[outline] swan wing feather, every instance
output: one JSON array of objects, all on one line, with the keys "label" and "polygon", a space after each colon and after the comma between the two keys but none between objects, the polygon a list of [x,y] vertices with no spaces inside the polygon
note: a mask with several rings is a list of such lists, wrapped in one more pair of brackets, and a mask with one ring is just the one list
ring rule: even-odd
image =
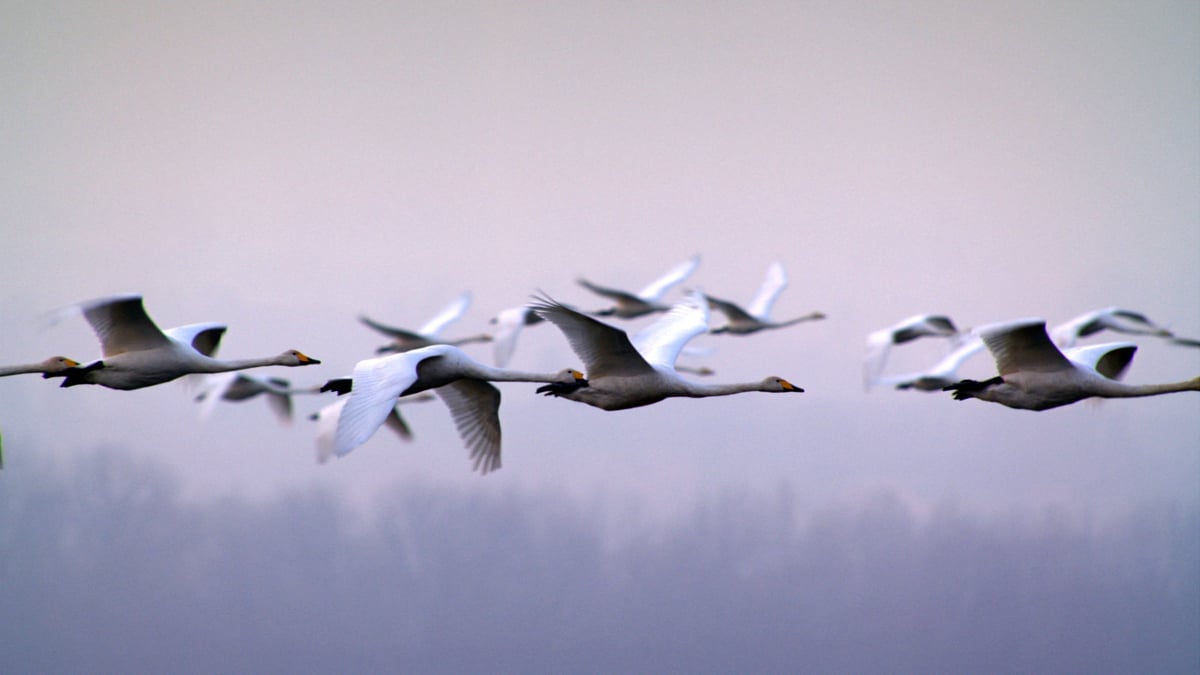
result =
[{"label": "swan wing feather", "polygon": [[530,307],[542,318],[555,324],[565,335],[572,349],[583,362],[589,377],[636,375],[656,372],[634,346],[625,332],[572,309],[547,297],[538,299]]},{"label": "swan wing feather", "polygon": [[980,327],[977,332],[992,353],[1000,376],[1023,371],[1035,371],[1048,372],[1072,369],[1071,363],[1053,343],[1046,332],[1045,321],[1040,319],[1022,319],[1015,321],[998,323]]},{"label": "swan wing feather", "polygon": [[141,295],[130,294],[103,298],[81,303],[79,307],[101,342],[101,350],[104,357],[109,357],[124,353],[158,348],[169,344],[170,340],[149,317],[144,308]]},{"label": "swan wing feather", "polygon": [[464,378],[433,390],[448,407],[460,437],[470,452],[470,457],[476,470],[483,474],[501,468],[501,429],[499,415],[501,396],[499,389],[487,381],[471,378]]},{"label": "swan wing feather", "polygon": [[772,308],[779,295],[788,286],[788,280],[784,268],[780,262],[776,261],[769,266],[763,283],[755,296],[746,308],[747,313],[760,320],[767,320],[771,313]]},{"label": "swan wing feather", "polygon": [[655,302],[661,299],[670,289],[686,280],[696,269],[700,261],[699,255],[695,255],[688,259],[678,264],[640,290],[636,295],[644,301]]},{"label": "swan wing feather", "polygon": [[635,335],[633,343],[646,362],[654,366],[662,366],[673,368],[677,358],[684,345],[693,338],[707,331],[709,315],[707,299],[701,292],[693,290],[680,302],[676,304],[660,318]]},{"label": "swan wing feather", "polygon": [[430,338],[438,336],[445,327],[462,317],[472,302],[472,294],[468,291],[463,293],[420,327],[417,331],[420,335]]},{"label": "swan wing feather", "polygon": [[338,420],[334,442],[334,454],[343,456],[368,440],[383,424],[393,408],[399,395],[418,380],[417,368],[420,361],[438,353],[428,348],[364,360],[357,363],[352,374],[352,387]]}]

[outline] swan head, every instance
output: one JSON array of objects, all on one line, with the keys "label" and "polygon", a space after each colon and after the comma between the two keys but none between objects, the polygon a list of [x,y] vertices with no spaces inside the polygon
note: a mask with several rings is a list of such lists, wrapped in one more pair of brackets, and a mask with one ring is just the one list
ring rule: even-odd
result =
[{"label": "swan head", "polygon": [[802,393],[805,390],[795,385],[783,378],[775,376],[766,377],[762,382],[762,391],[769,392],[779,392]]},{"label": "swan head", "polygon": [[280,365],[295,366],[315,365],[322,363],[318,360],[313,358],[295,349],[283,352],[279,357]]},{"label": "swan head", "polygon": [[48,378],[58,376],[65,376],[69,369],[80,366],[79,362],[64,356],[53,356],[43,361],[39,364],[44,378]]},{"label": "swan head", "polygon": [[582,386],[587,386],[588,382],[584,373],[575,369],[568,368],[556,373],[556,382],[563,384]]}]

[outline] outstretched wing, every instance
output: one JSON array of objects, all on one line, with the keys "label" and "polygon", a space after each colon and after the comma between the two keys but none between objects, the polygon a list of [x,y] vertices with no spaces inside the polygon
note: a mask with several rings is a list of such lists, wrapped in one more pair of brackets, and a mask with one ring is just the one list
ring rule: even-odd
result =
[{"label": "outstretched wing", "polygon": [[469,291],[463,293],[418,329],[420,335],[430,338],[438,336],[443,329],[451,323],[459,319],[466,312],[472,301],[472,296]]},{"label": "outstretched wing", "polygon": [[215,357],[222,338],[227,329],[225,324],[210,322],[194,323],[168,329],[164,332],[168,337],[182,343],[187,344],[204,356]]},{"label": "outstretched wing", "polygon": [[746,308],[747,312],[754,317],[764,321],[769,319],[773,305],[781,292],[788,286],[788,280],[781,262],[775,261],[768,268],[764,281],[754,298]]},{"label": "outstretched wing", "polygon": [[695,255],[671,268],[663,275],[646,286],[635,295],[642,300],[649,302],[657,302],[664,296],[667,291],[686,280],[696,269],[700,260],[699,255]]},{"label": "outstretched wing", "polygon": [[625,332],[565,306],[549,298],[539,298],[529,306],[536,314],[556,325],[566,337],[572,349],[584,363],[588,377],[634,375],[655,372],[633,345]]},{"label": "outstretched wing", "polygon": [[483,474],[501,468],[501,429],[499,415],[501,392],[493,385],[483,380],[464,378],[433,390],[447,405],[459,434],[469,450],[474,469]]},{"label": "outstretched wing", "polygon": [[992,324],[978,328],[977,332],[992,353],[1001,376],[1020,371],[1040,371],[1047,372],[1072,368],[1070,362],[1051,341],[1046,331],[1044,319],[1023,319],[1016,321]]},{"label": "outstretched wing", "polygon": [[158,348],[168,343],[169,339],[146,314],[141,295],[131,294],[98,299],[78,304],[100,341],[103,356],[108,357],[127,352]]},{"label": "outstretched wing", "polygon": [[333,452],[339,456],[343,456],[368,440],[383,424],[394,406],[399,395],[418,379],[417,366],[423,359],[440,357],[440,352],[436,346],[387,356],[363,360],[356,364],[352,377],[352,387],[338,420],[334,441]]},{"label": "outstretched wing", "polygon": [[703,293],[693,289],[681,302],[676,304],[659,319],[642,330],[634,337],[633,344],[646,362],[656,366],[664,366],[672,368],[683,346],[693,338],[707,331],[709,315],[708,302]]}]

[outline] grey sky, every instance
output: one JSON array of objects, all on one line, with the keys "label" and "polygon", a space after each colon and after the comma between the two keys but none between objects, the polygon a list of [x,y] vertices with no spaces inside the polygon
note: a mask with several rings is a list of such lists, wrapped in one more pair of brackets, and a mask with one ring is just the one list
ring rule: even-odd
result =
[{"label": "grey sky", "polygon": [[[946,396],[861,390],[860,369],[865,334],[915,312],[943,311],[965,326],[1032,315],[1054,322],[1109,304],[1136,309],[1188,336],[1200,337],[1200,78],[1200,8],[1194,3],[627,3],[229,3],[195,6],[61,2],[0,6],[0,207],[7,236],[0,273],[0,363],[29,362],[57,353],[88,361],[99,351],[82,319],[46,326],[45,313],[68,303],[119,292],[139,292],[162,327],[215,319],[230,324],[221,354],[233,358],[300,348],[324,365],[275,373],[305,385],[346,373],[380,341],[353,319],[361,311],[388,323],[417,326],[463,290],[474,292],[474,307],[447,335],[478,333],[490,317],[541,289],[568,303],[600,306],[573,279],[637,288],[679,260],[701,253],[694,284],[725,298],[749,300],[773,258],[785,264],[792,282],[775,308],[779,316],[822,310],[827,321],[745,338],[705,336],[716,381],[752,380],[778,374],[807,389],[802,396],[749,395],[610,413],[533,395],[533,386],[503,385],[504,469],[483,479],[474,474],[441,402],[406,409],[417,440],[404,445],[384,433],[342,460],[318,467],[307,413],[322,402],[301,399],[293,426],[279,427],[261,401],[224,406],[204,424],[181,386],[130,392],[56,387],[33,376],[0,381],[0,420],[6,459],[0,491],[67,472],[97,447],[152,464],[177,486],[180,515],[223,542],[232,541],[209,510],[326,499],[369,516],[412,485],[435,504],[508,504],[525,519],[548,491],[607,545],[643,531],[664,537],[716,499],[736,502],[716,527],[725,545],[753,519],[738,503],[785,492],[803,533],[807,516],[841,506],[858,515],[881,493],[897,499],[896,512],[920,520],[952,504],[971,520],[1060,510],[1086,522],[1119,523],[1149,509],[1200,510],[1200,396],[1185,394],[1028,413]],[[1200,374],[1200,351],[1143,340],[1127,382],[1175,381]],[[552,326],[526,331],[511,366],[538,371],[580,365]],[[896,373],[939,358],[937,345],[916,345],[895,353]],[[963,374],[989,377],[992,364],[980,357]]]}]

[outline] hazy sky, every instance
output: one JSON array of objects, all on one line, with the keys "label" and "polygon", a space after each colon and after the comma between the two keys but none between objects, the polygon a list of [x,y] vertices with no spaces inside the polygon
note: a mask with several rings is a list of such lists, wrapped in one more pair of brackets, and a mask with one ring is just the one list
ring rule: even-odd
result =
[{"label": "hazy sky", "polygon": [[[398,590],[389,610],[405,640],[452,649],[473,639],[503,652],[511,625],[469,617],[469,633],[444,634],[473,609],[469,592],[505,575],[530,574],[482,604],[563,634],[560,658],[525,662],[504,656],[502,670],[566,670],[574,655],[626,646],[640,634],[613,628],[629,613],[644,636],[679,615],[704,616],[611,666],[634,669],[747,625],[741,618],[779,611],[773,640],[731,639],[724,657],[675,663],[776,666],[805,660],[781,624],[820,644],[823,611],[834,612],[888,664],[1012,664],[1015,671],[1139,663],[1167,635],[1196,635],[1200,613],[1200,396],[1185,394],[1031,413],[943,395],[861,390],[864,335],[915,312],[944,311],[964,326],[1033,315],[1055,322],[1110,304],[1139,310],[1185,335],[1200,337],[1200,5],[1193,3],[233,3],[0,3],[0,210],[7,235],[0,275],[0,363],[25,363],[59,353],[89,361],[99,350],[82,318],[47,325],[46,312],[91,297],[138,291],[162,327],[215,319],[230,324],[221,354],[232,359],[300,348],[324,365],[275,373],[306,385],[346,373],[381,342],[355,315],[416,327],[465,289],[476,302],[448,336],[485,331],[488,318],[539,290],[581,307],[600,306],[574,279],[636,289],[692,253],[703,257],[693,282],[712,294],[748,301],[771,260],[782,260],[792,280],[775,313],[826,312],[827,321],[747,338],[704,336],[716,382],[786,376],[807,393],[674,401],[616,414],[534,395],[533,386],[503,385],[504,469],[478,477],[440,401],[406,408],[417,439],[406,445],[383,433],[345,459],[318,467],[308,413],[325,401],[297,400],[297,421],[282,428],[260,400],[222,407],[204,423],[181,385],[125,393],[86,386],[63,390],[34,376],[0,380],[0,420],[7,466],[0,474],[0,539],[6,572],[75,569],[84,586],[93,552],[118,566],[121,548],[109,540],[72,544],[104,512],[163,534],[139,554],[168,596],[139,597],[135,589],[56,597],[54,607],[86,617],[74,625],[45,607],[52,584],[0,585],[1,622],[74,648],[59,662],[33,647],[10,665],[123,663],[105,644],[68,641],[115,601],[169,612],[169,632],[212,629],[214,643],[237,640],[210,617],[239,612],[232,585],[196,618],[178,612],[229,573],[267,584],[251,614],[323,627],[312,651],[344,652],[361,641],[335,625],[372,597],[371,578]],[[954,589],[1013,601],[1005,613],[1041,627],[992,652],[954,652],[995,626],[943,627],[921,655],[895,656],[911,620],[987,608],[937,593],[945,569],[967,567]],[[1143,340],[1127,382],[1176,381],[1200,374],[1200,351]],[[580,364],[552,326],[527,330],[511,366],[548,371]],[[324,586],[282,608],[301,585],[276,575],[315,573],[314,551],[330,554],[346,598]],[[1056,634],[1074,615],[1061,614],[1101,587],[1109,611],[1083,636]],[[579,622],[559,622],[526,593],[533,579],[574,589],[554,610]],[[875,566],[899,556],[896,584],[844,577],[847,559]],[[1147,613],[1175,617],[1158,635],[1121,613],[1138,587]],[[458,589],[451,577],[393,576],[400,559],[414,570],[444,563],[477,579]],[[941,356],[936,344],[895,351],[897,373]],[[1117,659],[1090,661],[1097,643],[1133,631]],[[871,668],[849,655],[807,661],[816,669]],[[149,484],[155,499],[126,499],[110,480]],[[572,588],[570,567],[589,559],[588,584]],[[1041,576],[1025,565],[1031,552],[1063,576]],[[882,614],[846,604],[855,596],[888,604]],[[45,513],[39,529],[8,533],[32,513]],[[198,647],[167,642],[163,664]],[[1138,518],[1155,525],[1140,559]],[[1163,664],[1195,664],[1194,643]],[[226,663],[287,666],[264,655]],[[982,355],[963,374],[994,374]],[[58,503],[95,494],[95,509]],[[270,638],[291,641],[299,633],[283,625]],[[855,554],[880,536],[896,544]],[[1093,575],[1070,585],[1072,564]],[[175,554],[172,529],[191,539]],[[406,603],[405,588],[432,595]],[[423,526],[391,530],[408,516]]]}]

